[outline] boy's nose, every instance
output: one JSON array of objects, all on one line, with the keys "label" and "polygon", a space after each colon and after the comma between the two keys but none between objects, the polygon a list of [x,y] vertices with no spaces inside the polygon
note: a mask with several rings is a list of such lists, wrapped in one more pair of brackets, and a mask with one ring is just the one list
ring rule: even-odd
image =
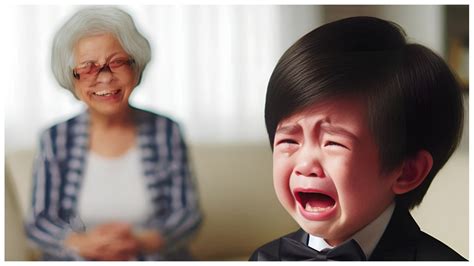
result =
[{"label": "boy's nose", "polygon": [[324,177],[324,172],[322,168],[318,165],[311,164],[313,165],[307,164],[301,164],[297,166],[295,170],[296,175],[300,175],[308,177]]},{"label": "boy's nose", "polygon": [[308,177],[325,177],[323,166],[322,168],[321,161],[322,154],[321,151],[316,144],[308,143],[303,146],[298,155],[296,165],[294,169],[296,175],[300,175]]},{"label": "boy's nose", "polygon": [[300,175],[308,177],[324,177],[325,175],[322,167],[317,160],[303,160],[298,163],[295,168],[295,173],[296,175]]}]

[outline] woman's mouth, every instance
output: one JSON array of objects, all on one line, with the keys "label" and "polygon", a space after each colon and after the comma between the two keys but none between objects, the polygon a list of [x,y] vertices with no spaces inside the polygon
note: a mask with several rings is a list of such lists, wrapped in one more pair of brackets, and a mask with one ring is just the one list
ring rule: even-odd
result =
[{"label": "woman's mouth", "polygon": [[118,89],[116,90],[103,90],[95,92],[93,92],[93,95],[97,96],[106,97],[115,95],[119,93],[121,91]]}]

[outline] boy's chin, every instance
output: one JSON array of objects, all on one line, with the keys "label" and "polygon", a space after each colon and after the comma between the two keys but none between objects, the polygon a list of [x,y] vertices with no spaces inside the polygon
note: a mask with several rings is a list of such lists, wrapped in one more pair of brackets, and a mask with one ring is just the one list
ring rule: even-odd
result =
[{"label": "boy's chin", "polygon": [[323,226],[310,225],[304,224],[300,224],[300,227],[307,233],[313,236],[315,236],[323,238],[327,238],[329,237],[328,232],[328,228],[326,228]]},{"label": "boy's chin", "polygon": [[301,214],[298,213],[294,215],[293,216],[294,219],[305,232],[313,236],[319,237],[325,239],[333,239],[337,232],[335,231],[337,231],[335,227],[334,221],[329,220],[317,221],[313,221],[305,219]]},{"label": "boy's chin", "polygon": [[311,221],[307,220],[299,214],[297,214],[292,218],[294,218],[299,225],[305,232],[314,236],[325,238],[327,238],[326,237],[331,226],[331,223],[327,221]]}]

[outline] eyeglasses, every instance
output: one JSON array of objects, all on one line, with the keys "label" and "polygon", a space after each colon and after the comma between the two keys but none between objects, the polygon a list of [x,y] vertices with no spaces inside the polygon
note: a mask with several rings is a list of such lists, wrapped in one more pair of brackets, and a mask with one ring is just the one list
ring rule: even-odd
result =
[{"label": "eyeglasses", "polygon": [[94,77],[100,72],[106,70],[111,71],[109,72],[114,73],[122,67],[125,66],[130,66],[135,63],[135,59],[125,58],[118,58],[102,65],[92,62],[87,62],[78,66],[73,69],[73,75],[75,79],[79,80],[82,78],[86,80]]}]

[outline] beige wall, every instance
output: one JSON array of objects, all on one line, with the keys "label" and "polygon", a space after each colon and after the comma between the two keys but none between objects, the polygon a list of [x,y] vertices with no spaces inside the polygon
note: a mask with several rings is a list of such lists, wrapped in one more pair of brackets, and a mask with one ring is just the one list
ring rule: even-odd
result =
[{"label": "beige wall", "polygon": [[415,219],[419,224],[422,230],[440,240],[467,258],[469,254],[469,189],[468,158],[467,154],[457,152],[435,178],[430,188],[421,205],[413,210],[412,213]]}]

